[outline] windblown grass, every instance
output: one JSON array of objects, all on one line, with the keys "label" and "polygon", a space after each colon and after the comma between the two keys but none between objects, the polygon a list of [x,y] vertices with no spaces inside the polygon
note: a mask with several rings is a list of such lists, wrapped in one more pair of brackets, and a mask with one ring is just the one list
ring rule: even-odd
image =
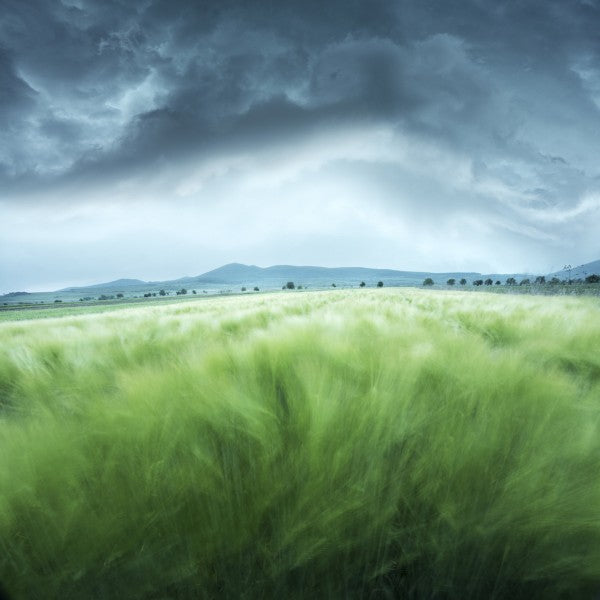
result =
[{"label": "windblown grass", "polygon": [[13,598],[592,598],[600,589],[600,304],[594,299],[522,297],[401,290],[350,291],[227,298],[129,309],[104,314],[0,323],[0,581]]}]

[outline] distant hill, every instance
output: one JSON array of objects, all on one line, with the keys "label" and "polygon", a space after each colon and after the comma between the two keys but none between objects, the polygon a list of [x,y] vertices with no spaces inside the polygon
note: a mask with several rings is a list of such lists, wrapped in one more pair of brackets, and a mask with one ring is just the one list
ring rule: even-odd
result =
[{"label": "distant hill", "polygon": [[581,265],[572,268],[570,274],[568,270],[561,270],[548,275],[550,278],[555,276],[561,279],[569,279],[569,275],[571,279],[585,279],[588,275],[595,274],[600,275],[600,260],[597,260]]},{"label": "distant hill", "polygon": [[256,266],[237,263],[231,263],[195,277],[184,279],[189,282],[220,283],[228,283],[232,284],[271,281],[281,282],[280,285],[290,280],[300,283],[318,282],[322,285],[333,283],[351,283],[372,280],[383,280],[394,285],[409,285],[415,281],[421,282],[423,278],[434,275],[439,279],[447,279],[451,277],[478,277],[480,273],[466,272],[432,273],[426,272],[399,271],[388,269],[378,269],[359,267],[333,267],[279,265],[263,268]]},{"label": "distant hill", "polygon": [[105,283],[93,284],[87,286],[73,287],[64,288],[57,291],[64,292],[82,291],[89,290],[99,288],[112,288],[123,287],[123,288],[142,285],[148,283],[138,279],[121,279]]},{"label": "distant hill", "polygon": [[[436,284],[445,284],[448,279],[453,278],[458,282],[463,277],[471,284],[473,280],[489,278],[503,282],[509,277],[520,279],[535,275],[524,273],[508,273],[504,274],[455,271],[438,273],[423,271],[405,271],[359,267],[333,267],[276,265],[264,268],[254,265],[230,263],[202,274],[164,281],[145,281],[138,279],[122,279],[85,286],[65,288],[54,292],[12,292],[1,297],[4,303],[33,302],[52,302],[58,299],[65,301],[78,300],[82,297],[97,297],[103,294],[108,296],[122,293],[126,298],[137,297],[163,289],[172,294],[184,287],[188,290],[195,290],[199,293],[213,293],[235,291],[243,287],[250,289],[258,287],[262,290],[280,289],[288,281],[313,289],[330,287],[334,282],[338,287],[357,286],[363,281],[370,287],[381,281],[387,286],[420,286],[425,278],[431,277]],[[583,278],[592,273],[600,273],[600,260],[572,268],[571,279]],[[569,276],[564,270],[546,276],[564,279]]]}]

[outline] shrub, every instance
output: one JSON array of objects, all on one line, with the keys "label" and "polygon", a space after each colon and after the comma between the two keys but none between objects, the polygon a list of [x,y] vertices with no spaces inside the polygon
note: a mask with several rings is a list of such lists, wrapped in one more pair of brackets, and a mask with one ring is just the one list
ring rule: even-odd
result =
[{"label": "shrub", "polygon": [[116,298],[123,298],[124,296],[124,294],[122,293],[117,293],[116,296]]},{"label": "shrub", "polygon": [[165,296],[166,295],[166,291],[163,289],[162,288],[159,292],[160,297],[161,296]]},{"label": "shrub", "polygon": [[253,290],[257,292],[259,291],[259,287],[256,286],[252,289],[255,289]]},{"label": "shrub", "polygon": [[424,279],[423,284],[423,286],[430,286],[434,285],[434,282],[432,278],[428,277],[429,278]]},{"label": "shrub", "polygon": [[377,286],[378,288],[382,288],[384,285],[382,281],[378,281]]},{"label": "shrub", "polygon": [[457,281],[453,278],[451,278],[447,280],[447,285],[450,286],[454,286],[456,282]]},{"label": "shrub", "polygon": [[366,285],[364,281],[361,281],[360,285],[359,283],[359,287],[364,288]]},{"label": "shrub", "polygon": [[596,274],[590,274],[592,275],[588,275],[585,279],[585,282],[589,284],[598,283],[600,283],[600,275]]},{"label": "shrub", "polygon": [[243,292],[247,291],[247,288],[245,287],[241,287],[241,291]]},{"label": "shrub", "polygon": [[484,283],[482,279],[478,279],[473,281],[473,285],[477,286],[481,286]]},{"label": "shrub", "polygon": [[493,280],[491,278],[487,278],[484,283],[487,286],[491,286],[493,284]]},{"label": "shrub", "polygon": [[291,289],[291,290],[295,289],[295,285],[293,281],[288,281],[285,285],[283,289]]},{"label": "shrub", "polygon": [[506,285],[516,285],[516,279],[513,277],[508,277],[506,281]]},{"label": "shrub", "polygon": [[461,278],[459,283],[463,286],[467,284],[467,280],[465,278]]},{"label": "shrub", "polygon": [[519,284],[519,285],[523,286],[524,285],[530,285],[530,279],[526,278],[524,280],[523,278]]}]

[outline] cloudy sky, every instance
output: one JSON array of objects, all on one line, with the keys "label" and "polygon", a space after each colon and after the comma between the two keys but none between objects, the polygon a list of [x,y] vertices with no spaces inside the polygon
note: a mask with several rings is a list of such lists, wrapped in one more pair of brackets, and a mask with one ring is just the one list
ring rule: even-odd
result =
[{"label": "cloudy sky", "polygon": [[387,267],[408,270],[547,271],[600,259],[600,0],[178,0],[0,0],[0,291],[42,290],[127,277],[157,280],[198,274],[228,262]]}]

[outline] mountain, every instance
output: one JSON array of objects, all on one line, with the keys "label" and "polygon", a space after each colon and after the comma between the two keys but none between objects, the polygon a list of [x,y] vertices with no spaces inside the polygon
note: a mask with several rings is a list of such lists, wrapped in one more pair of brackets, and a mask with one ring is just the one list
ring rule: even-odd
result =
[{"label": "mountain", "polygon": [[69,292],[90,290],[92,289],[107,288],[112,289],[121,287],[122,288],[143,285],[148,283],[138,279],[119,279],[117,280],[105,283],[93,284],[86,286],[74,287],[70,287],[59,290],[61,292]]},{"label": "mountain", "polygon": [[600,260],[596,260],[579,266],[573,267],[570,272],[564,269],[550,274],[546,277],[552,277],[556,276],[560,279],[585,279],[588,275],[595,274],[600,275]]},{"label": "mountain", "polygon": [[422,282],[423,278],[434,275],[440,279],[454,277],[477,277],[480,273],[466,272],[438,273],[402,271],[387,269],[378,269],[359,267],[333,267],[279,265],[263,268],[252,265],[245,265],[238,263],[231,263],[193,278],[186,278],[187,282],[236,284],[243,283],[277,282],[281,285],[289,280],[304,284],[311,283],[321,285],[329,285],[333,283],[359,283],[364,280],[385,280],[392,285],[409,285],[415,281]]},{"label": "mountain", "polygon": [[[101,295],[114,296],[120,293],[126,298],[141,297],[148,293],[155,294],[163,289],[170,293],[184,288],[202,293],[212,293],[234,291],[242,287],[252,288],[256,286],[263,290],[271,290],[280,289],[288,281],[313,289],[326,288],[334,284],[339,287],[350,286],[357,286],[363,281],[369,286],[374,286],[380,280],[387,286],[420,286],[425,278],[430,277],[438,284],[443,284],[452,277],[458,281],[464,277],[469,283],[476,279],[490,278],[504,281],[507,277],[524,278],[532,274],[486,274],[460,271],[437,273],[422,271],[405,271],[359,267],[333,267],[276,265],[265,268],[237,263],[231,263],[196,276],[188,276],[177,279],[164,281],[145,281],[137,279],[120,279],[113,281],[85,286],[65,288],[54,292],[40,292],[29,294],[25,297],[23,292],[0,296],[5,303],[32,302],[76,301],[83,297],[95,298]],[[600,265],[599,260],[589,265]]]}]

